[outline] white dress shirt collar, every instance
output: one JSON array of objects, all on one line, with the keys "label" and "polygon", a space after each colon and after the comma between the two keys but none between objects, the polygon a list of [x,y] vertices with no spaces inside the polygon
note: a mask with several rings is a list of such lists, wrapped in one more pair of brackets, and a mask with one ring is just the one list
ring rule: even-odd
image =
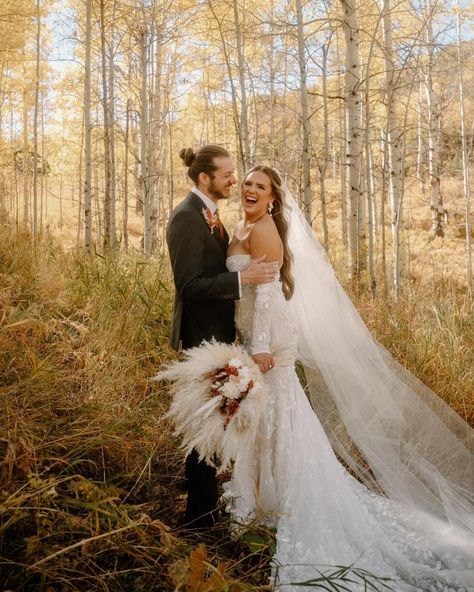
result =
[{"label": "white dress shirt collar", "polygon": [[207,196],[195,186],[194,185],[191,191],[195,194],[198,195],[205,205],[210,210],[212,215],[214,215],[217,209],[217,204]]}]

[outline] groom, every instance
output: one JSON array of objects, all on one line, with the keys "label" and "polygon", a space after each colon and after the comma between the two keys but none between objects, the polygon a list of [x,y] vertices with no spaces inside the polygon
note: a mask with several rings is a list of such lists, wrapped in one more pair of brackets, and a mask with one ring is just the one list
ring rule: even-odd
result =
[{"label": "groom", "polygon": [[[273,281],[278,269],[277,263],[264,263],[265,257],[253,261],[244,272],[229,272],[226,268],[226,254],[229,241],[228,235],[220,220],[217,210],[218,201],[229,199],[232,187],[236,182],[233,163],[228,152],[219,145],[205,145],[195,153],[191,148],[181,150],[180,156],[188,170],[188,174],[194,185],[190,193],[172,212],[167,229],[167,241],[176,288],[171,343],[174,349],[178,350],[181,341],[183,349],[197,346],[204,340],[215,340],[231,344],[235,338],[234,313],[234,300],[240,299],[241,285],[266,283]],[[184,525],[194,528],[209,528],[215,521],[218,496],[215,469],[203,461],[199,461],[197,451],[193,450],[187,457],[185,471],[188,493]]]}]

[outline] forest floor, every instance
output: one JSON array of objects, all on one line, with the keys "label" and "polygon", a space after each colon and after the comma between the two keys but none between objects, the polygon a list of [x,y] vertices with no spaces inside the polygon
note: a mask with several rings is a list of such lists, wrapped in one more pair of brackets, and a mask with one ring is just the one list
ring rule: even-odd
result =
[{"label": "forest floor", "polygon": [[[168,346],[173,292],[167,256],[144,258],[137,249],[89,257],[75,249],[76,231],[73,222],[49,221],[49,231],[36,240],[6,219],[1,225],[0,262],[0,411],[4,427],[0,440],[0,590],[77,591],[189,590],[195,592],[268,590],[269,561],[274,544],[273,533],[256,525],[234,538],[227,522],[200,537],[184,536],[174,527],[184,507],[183,460],[164,414],[169,401],[165,388],[149,380],[161,365],[175,356]],[[465,419],[474,426],[474,310],[467,305],[463,265],[464,242],[456,225],[449,226],[446,239],[430,239],[426,215],[409,219],[411,263],[410,278],[398,301],[387,292],[373,301],[365,290],[350,295],[373,333],[403,365],[434,390]],[[342,249],[334,244],[332,257],[342,278],[344,272]],[[456,211],[460,193],[453,183],[450,211]],[[224,214],[229,222],[237,215],[235,201]],[[139,217],[129,223],[139,236]],[[340,220],[331,214],[333,235]]]}]

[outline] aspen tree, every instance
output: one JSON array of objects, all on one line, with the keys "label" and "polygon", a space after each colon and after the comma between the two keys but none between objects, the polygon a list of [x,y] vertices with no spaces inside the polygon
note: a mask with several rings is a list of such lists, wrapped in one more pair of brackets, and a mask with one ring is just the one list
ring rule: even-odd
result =
[{"label": "aspen tree", "polygon": [[310,172],[311,160],[311,141],[310,120],[307,99],[307,71],[304,32],[303,13],[301,0],[296,0],[297,33],[298,43],[299,90],[301,115],[302,153],[302,186],[303,208],[305,217],[309,224],[312,224],[312,196]]},{"label": "aspen tree", "polygon": [[143,205],[144,224],[143,231],[143,253],[150,254],[152,247],[152,225],[149,174],[148,166],[147,143],[149,124],[148,81],[148,54],[149,32],[147,21],[147,12],[143,10],[139,33],[140,61],[140,128],[139,132],[140,152],[140,171],[141,197]]},{"label": "aspen tree", "polygon": [[41,29],[40,6],[40,0],[36,0],[36,22],[37,26],[36,35],[36,52],[35,75],[34,113],[33,128],[33,167],[32,174],[33,196],[33,202],[32,207],[33,211],[32,224],[32,233],[34,237],[38,232],[38,125],[39,103],[40,68],[40,63],[41,57],[40,53],[41,49]]},{"label": "aspen tree", "polygon": [[[346,141],[347,135],[347,113],[345,103],[339,100],[338,105],[339,143],[339,159],[340,181],[341,209],[341,226],[343,246],[348,250],[348,223],[347,192],[348,188],[347,177]],[[342,78],[340,69],[338,69],[336,82],[338,95],[342,96],[344,92]],[[339,32],[340,31],[336,30],[336,48],[337,62],[339,65],[342,61],[340,53]]]},{"label": "aspen tree", "polygon": [[[162,167],[160,163],[163,151],[163,145],[161,136],[163,132],[162,121],[163,116],[162,83],[164,40],[164,13],[170,9],[170,2],[165,6],[155,2],[153,6],[153,24],[155,36],[154,45],[154,55],[149,57],[153,59],[154,75],[152,82],[152,94],[150,102],[151,119],[149,127],[148,173],[151,208],[150,216],[151,220],[152,248],[154,248],[154,243],[157,239],[157,230],[162,193],[160,186],[163,180]],[[150,53],[154,44],[150,43]]]},{"label": "aspen tree", "polygon": [[385,87],[387,131],[387,170],[389,181],[390,203],[391,211],[392,247],[392,280],[395,291],[398,295],[400,288],[400,235],[403,224],[402,165],[402,156],[400,147],[402,136],[397,113],[397,79],[394,66],[396,59],[393,47],[391,12],[390,0],[381,0],[381,11],[384,43]]},{"label": "aspen tree", "polygon": [[[49,171],[45,169],[42,172],[40,179],[40,218],[39,223],[41,230],[43,227],[43,216],[44,206],[47,205],[47,191],[45,194],[45,179],[47,179]],[[45,100],[44,92],[41,93],[41,153],[43,160],[46,154],[45,133],[45,125],[44,106]]]},{"label": "aspen tree", "polygon": [[416,164],[417,178],[419,182],[420,191],[424,192],[425,187],[424,168],[424,148],[423,125],[423,82],[420,78],[418,91],[417,112],[417,151]]},{"label": "aspen tree", "polygon": [[388,144],[386,140],[387,130],[383,128],[380,131],[381,153],[382,157],[381,170],[382,174],[380,186],[381,193],[380,198],[380,217],[381,239],[381,243],[380,247],[381,251],[382,274],[385,290],[387,287],[387,244],[385,223],[386,215],[385,207],[387,202],[387,189],[388,183],[387,179],[388,165]]},{"label": "aspen tree", "polygon": [[[367,198],[368,240],[368,248],[367,257],[370,286],[372,298],[375,298],[376,290],[375,265],[375,218],[374,220],[375,200],[374,175],[373,176],[371,149],[372,131],[372,114],[373,110],[372,103],[370,99],[371,81],[370,70],[373,64],[374,58],[374,51],[377,38],[377,34],[372,34],[368,55],[366,59],[364,100],[365,106],[364,134],[365,168],[365,190]],[[376,32],[379,27],[379,21],[374,28]]]},{"label": "aspen tree", "polygon": [[131,101],[128,97],[126,104],[126,113],[124,147],[124,162],[123,199],[122,228],[123,237],[122,242],[126,251],[129,245],[128,230],[128,220],[129,188],[129,158],[130,120]]},{"label": "aspen tree", "polygon": [[318,159],[320,193],[321,213],[323,232],[323,242],[326,252],[329,252],[329,234],[327,217],[326,198],[326,188],[325,184],[330,155],[330,137],[329,126],[328,103],[327,76],[327,66],[331,35],[328,40],[321,45],[322,55],[322,64],[321,68],[322,74],[322,89],[323,111],[324,147],[322,158]]},{"label": "aspen tree", "polygon": [[348,237],[350,270],[350,276],[352,280],[357,280],[364,265],[363,259],[365,252],[364,238],[363,197],[361,172],[362,168],[362,146],[360,78],[359,36],[355,0],[340,0],[344,11],[344,30],[346,43],[345,52],[345,94],[347,129],[346,159],[349,207]]},{"label": "aspen tree", "polygon": [[[83,187],[83,159],[84,155],[85,127],[84,116],[82,119],[81,131],[81,135],[79,155],[79,165],[78,169],[79,173],[78,178],[79,195],[78,196],[78,220],[76,232],[76,245],[79,249],[80,243],[81,233],[82,211],[83,201],[81,198],[81,191]],[[74,201],[74,190],[75,188],[73,184],[72,190],[73,192],[72,196]]]},{"label": "aspen tree", "polygon": [[[242,176],[247,158],[246,146],[244,138],[247,137],[242,127],[242,122],[241,118],[242,108],[239,112],[237,91],[235,86],[232,66],[230,52],[223,27],[223,23],[215,8],[213,0],[208,0],[208,6],[217,26],[222,46],[223,55],[226,67],[231,94],[232,112],[235,130],[235,135],[238,157],[238,175]],[[223,123],[223,130],[227,127]],[[225,101],[225,93],[224,95],[224,103]]]},{"label": "aspen tree", "polygon": [[434,87],[434,78],[433,74],[435,59],[435,48],[433,32],[433,15],[435,7],[432,0],[428,0],[427,31],[428,60],[427,61],[425,81],[428,112],[428,127],[429,149],[428,156],[430,191],[430,200],[432,227],[432,232],[433,236],[444,237],[444,232],[445,212],[441,190],[440,168],[440,160],[439,156],[440,148],[440,134],[441,112],[439,104],[439,99]]},{"label": "aspen tree", "polygon": [[111,16],[109,33],[108,52],[108,82],[109,86],[108,101],[108,119],[109,135],[110,183],[110,208],[109,213],[110,235],[110,247],[116,247],[116,160],[115,131],[115,67],[114,63],[115,43],[114,37],[115,33],[116,1],[112,0],[111,5]]},{"label": "aspen tree", "polygon": [[28,128],[29,124],[28,111],[28,95],[26,89],[23,92],[23,165],[22,169],[23,189],[23,221],[25,224],[29,224],[30,212],[29,203],[30,199],[29,192],[29,177],[31,168],[30,165],[28,139]]},{"label": "aspen tree", "polygon": [[92,246],[92,170],[91,135],[92,131],[91,120],[91,32],[92,28],[91,23],[92,0],[86,0],[85,31],[85,53],[84,76],[84,182],[83,196],[84,200],[84,246],[87,252],[91,252]]},{"label": "aspen tree", "polygon": [[246,86],[244,48],[241,31],[241,24],[237,0],[233,0],[233,9],[235,32],[239,79],[240,91],[240,129],[242,136],[242,162],[244,171],[249,168],[251,160],[250,137],[249,131],[248,112],[248,104]]},{"label": "aspen tree", "polygon": [[271,0],[270,7],[270,20],[271,24],[270,37],[270,41],[268,53],[269,69],[270,111],[269,139],[270,149],[270,159],[272,167],[276,166],[276,140],[275,126],[276,112],[275,71],[275,36],[273,28],[273,24],[275,13],[275,1]]},{"label": "aspen tree", "polygon": [[105,0],[100,0],[99,6],[100,10],[101,63],[102,87],[102,103],[104,124],[103,127],[104,152],[104,171],[105,177],[103,217],[104,219],[104,247],[114,247],[114,232],[112,210],[114,206],[112,202],[113,166],[113,156],[111,144],[112,140],[111,135],[111,119],[108,82],[107,53],[106,28],[105,17]]},{"label": "aspen tree", "polygon": [[470,171],[469,154],[465,129],[466,125],[465,116],[464,83],[464,71],[461,54],[461,44],[462,34],[460,13],[461,11],[459,0],[457,0],[456,15],[457,47],[458,68],[459,90],[460,116],[461,149],[462,153],[463,185],[464,193],[465,215],[466,258],[467,270],[467,282],[468,292],[471,298],[474,297],[474,285],[472,265],[471,217]]}]

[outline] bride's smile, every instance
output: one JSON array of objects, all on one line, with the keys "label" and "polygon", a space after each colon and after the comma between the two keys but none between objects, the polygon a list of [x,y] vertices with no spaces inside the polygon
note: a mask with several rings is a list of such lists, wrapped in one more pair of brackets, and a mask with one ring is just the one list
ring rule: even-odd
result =
[{"label": "bride's smile", "polygon": [[256,221],[267,213],[269,204],[273,202],[274,198],[270,181],[266,175],[260,171],[254,171],[247,176],[242,186],[241,195],[243,208],[247,221],[252,222]]}]

